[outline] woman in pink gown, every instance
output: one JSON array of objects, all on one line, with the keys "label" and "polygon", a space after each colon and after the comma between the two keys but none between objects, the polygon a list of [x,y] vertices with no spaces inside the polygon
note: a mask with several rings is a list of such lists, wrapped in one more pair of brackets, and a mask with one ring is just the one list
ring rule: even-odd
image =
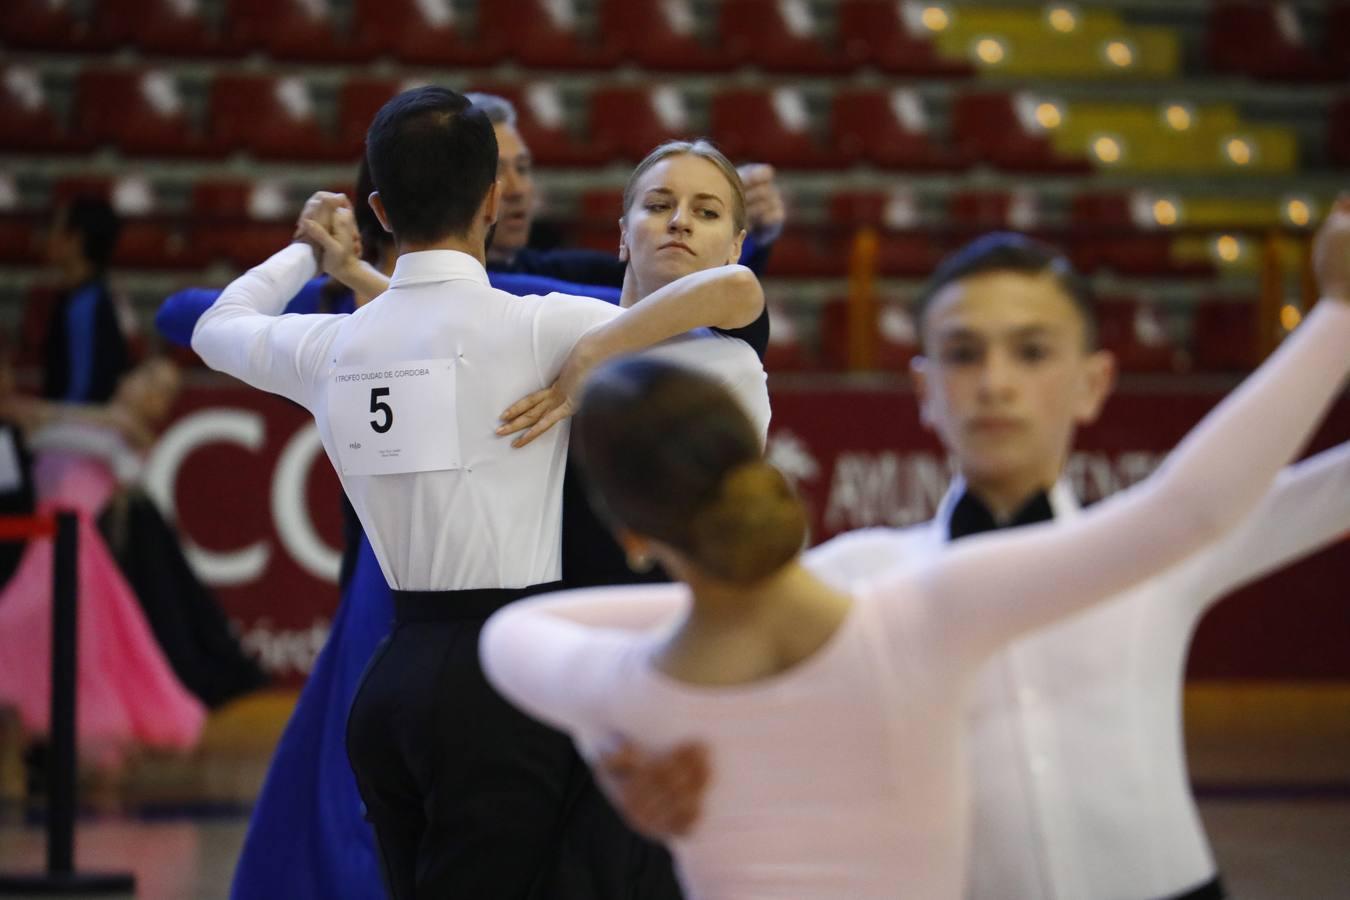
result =
[{"label": "woman in pink gown", "polygon": [[[39,515],[70,509],[78,516],[77,738],[84,762],[99,768],[117,767],[134,746],[184,750],[196,745],[205,720],[205,707],[178,681],[155,639],[136,598],[110,554],[96,526],[96,516],[119,486],[111,455],[55,448],[38,451],[33,473]],[[0,592],[0,705],[16,708],[25,731],[38,736],[49,731],[53,539],[31,539],[12,577]],[[99,429],[86,425],[55,426],[86,431],[97,442]]]}]

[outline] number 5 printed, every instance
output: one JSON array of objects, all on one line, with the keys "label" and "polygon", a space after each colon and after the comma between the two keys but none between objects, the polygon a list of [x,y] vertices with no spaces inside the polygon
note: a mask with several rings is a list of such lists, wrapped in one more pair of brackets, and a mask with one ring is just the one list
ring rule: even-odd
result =
[{"label": "number 5 printed", "polygon": [[385,387],[371,389],[370,410],[372,414],[384,414],[384,421],[371,420],[370,425],[377,434],[386,434],[391,428],[394,420],[393,411],[389,404],[381,402],[380,398],[389,396],[391,390]]}]

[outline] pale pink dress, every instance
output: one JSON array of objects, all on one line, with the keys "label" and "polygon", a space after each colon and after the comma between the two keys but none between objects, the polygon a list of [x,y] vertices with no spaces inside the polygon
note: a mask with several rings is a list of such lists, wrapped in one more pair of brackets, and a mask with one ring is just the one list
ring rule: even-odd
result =
[{"label": "pale pink dress", "polygon": [[619,586],[546,595],[506,606],[483,629],[480,649],[488,681],[523,710],[571,734],[589,758],[620,735],[659,752],[691,739],[708,745],[714,774],[698,824],[670,845],[689,900],[957,900],[964,895],[969,809],[963,741],[966,694],[982,662],[1019,635],[1077,613],[1163,571],[1226,534],[1254,508],[1339,392],[1350,369],[1350,305],[1323,301],[1266,364],[1196,428],[1152,477],[1067,521],[1028,526],[971,538],[937,555],[851,587],[852,609],[828,641],[810,657],[774,676],[742,684],[700,687],[664,675],[652,662],[690,603],[685,585]]},{"label": "pale pink dress", "polygon": [[[82,759],[98,765],[115,765],[133,745],[182,750],[196,745],[207,714],[202,704],[180,683],[160,649],[137,600],[111,556],[95,524],[96,515],[118,486],[107,464],[86,455],[58,452],[42,454],[33,468],[40,513],[68,509],[78,513],[78,598],[77,735]],[[0,594],[0,705],[16,707],[27,731],[40,735],[49,731],[53,540],[44,538],[31,541],[13,577]]]}]

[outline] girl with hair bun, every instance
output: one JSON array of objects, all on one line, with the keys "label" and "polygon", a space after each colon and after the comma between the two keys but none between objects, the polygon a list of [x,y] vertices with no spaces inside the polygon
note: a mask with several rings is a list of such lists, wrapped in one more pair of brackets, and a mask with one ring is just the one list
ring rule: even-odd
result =
[{"label": "girl with hair bun", "polygon": [[1312,431],[1350,373],[1350,296],[1350,289],[1324,301],[1259,370],[1202,421],[1153,476],[1072,519],[972,537],[944,553],[837,592],[802,565],[805,515],[781,478],[759,458],[753,427],[727,392],[704,376],[655,359],[627,359],[599,368],[584,391],[572,437],[598,507],[632,560],[657,559],[683,584],[595,588],[536,597],[504,608],[487,622],[479,645],[485,672],[496,689],[530,714],[569,733],[591,760],[619,737],[656,753],[694,741],[708,747],[715,776],[693,830],[669,841],[688,900],[755,897],[800,900],[893,900],[897,897],[959,898],[964,890],[967,782],[963,751],[964,697],[980,665],[1009,641],[1115,595],[1220,539],[1254,507]]}]

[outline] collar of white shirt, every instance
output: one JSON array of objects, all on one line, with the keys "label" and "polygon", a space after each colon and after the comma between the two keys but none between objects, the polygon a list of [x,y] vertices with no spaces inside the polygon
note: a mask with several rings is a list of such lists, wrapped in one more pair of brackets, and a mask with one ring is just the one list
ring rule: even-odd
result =
[{"label": "collar of white shirt", "polygon": [[[949,533],[951,516],[957,504],[967,489],[963,476],[955,475],[932,520],[932,526],[941,537],[941,541],[945,543]],[[1049,492],[1049,500],[1056,520],[1067,520],[1077,515],[1081,506],[1073,490],[1066,479],[1060,478]]]},{"label": "collar of white shirt", "polygon": [[389,285],[390,289],[410,285],[453,280],[471,280],[486,286],[491,285],[483,264],[473,257],[463,252],[451,250],[427,250],[401,254],[397,259]]}]

